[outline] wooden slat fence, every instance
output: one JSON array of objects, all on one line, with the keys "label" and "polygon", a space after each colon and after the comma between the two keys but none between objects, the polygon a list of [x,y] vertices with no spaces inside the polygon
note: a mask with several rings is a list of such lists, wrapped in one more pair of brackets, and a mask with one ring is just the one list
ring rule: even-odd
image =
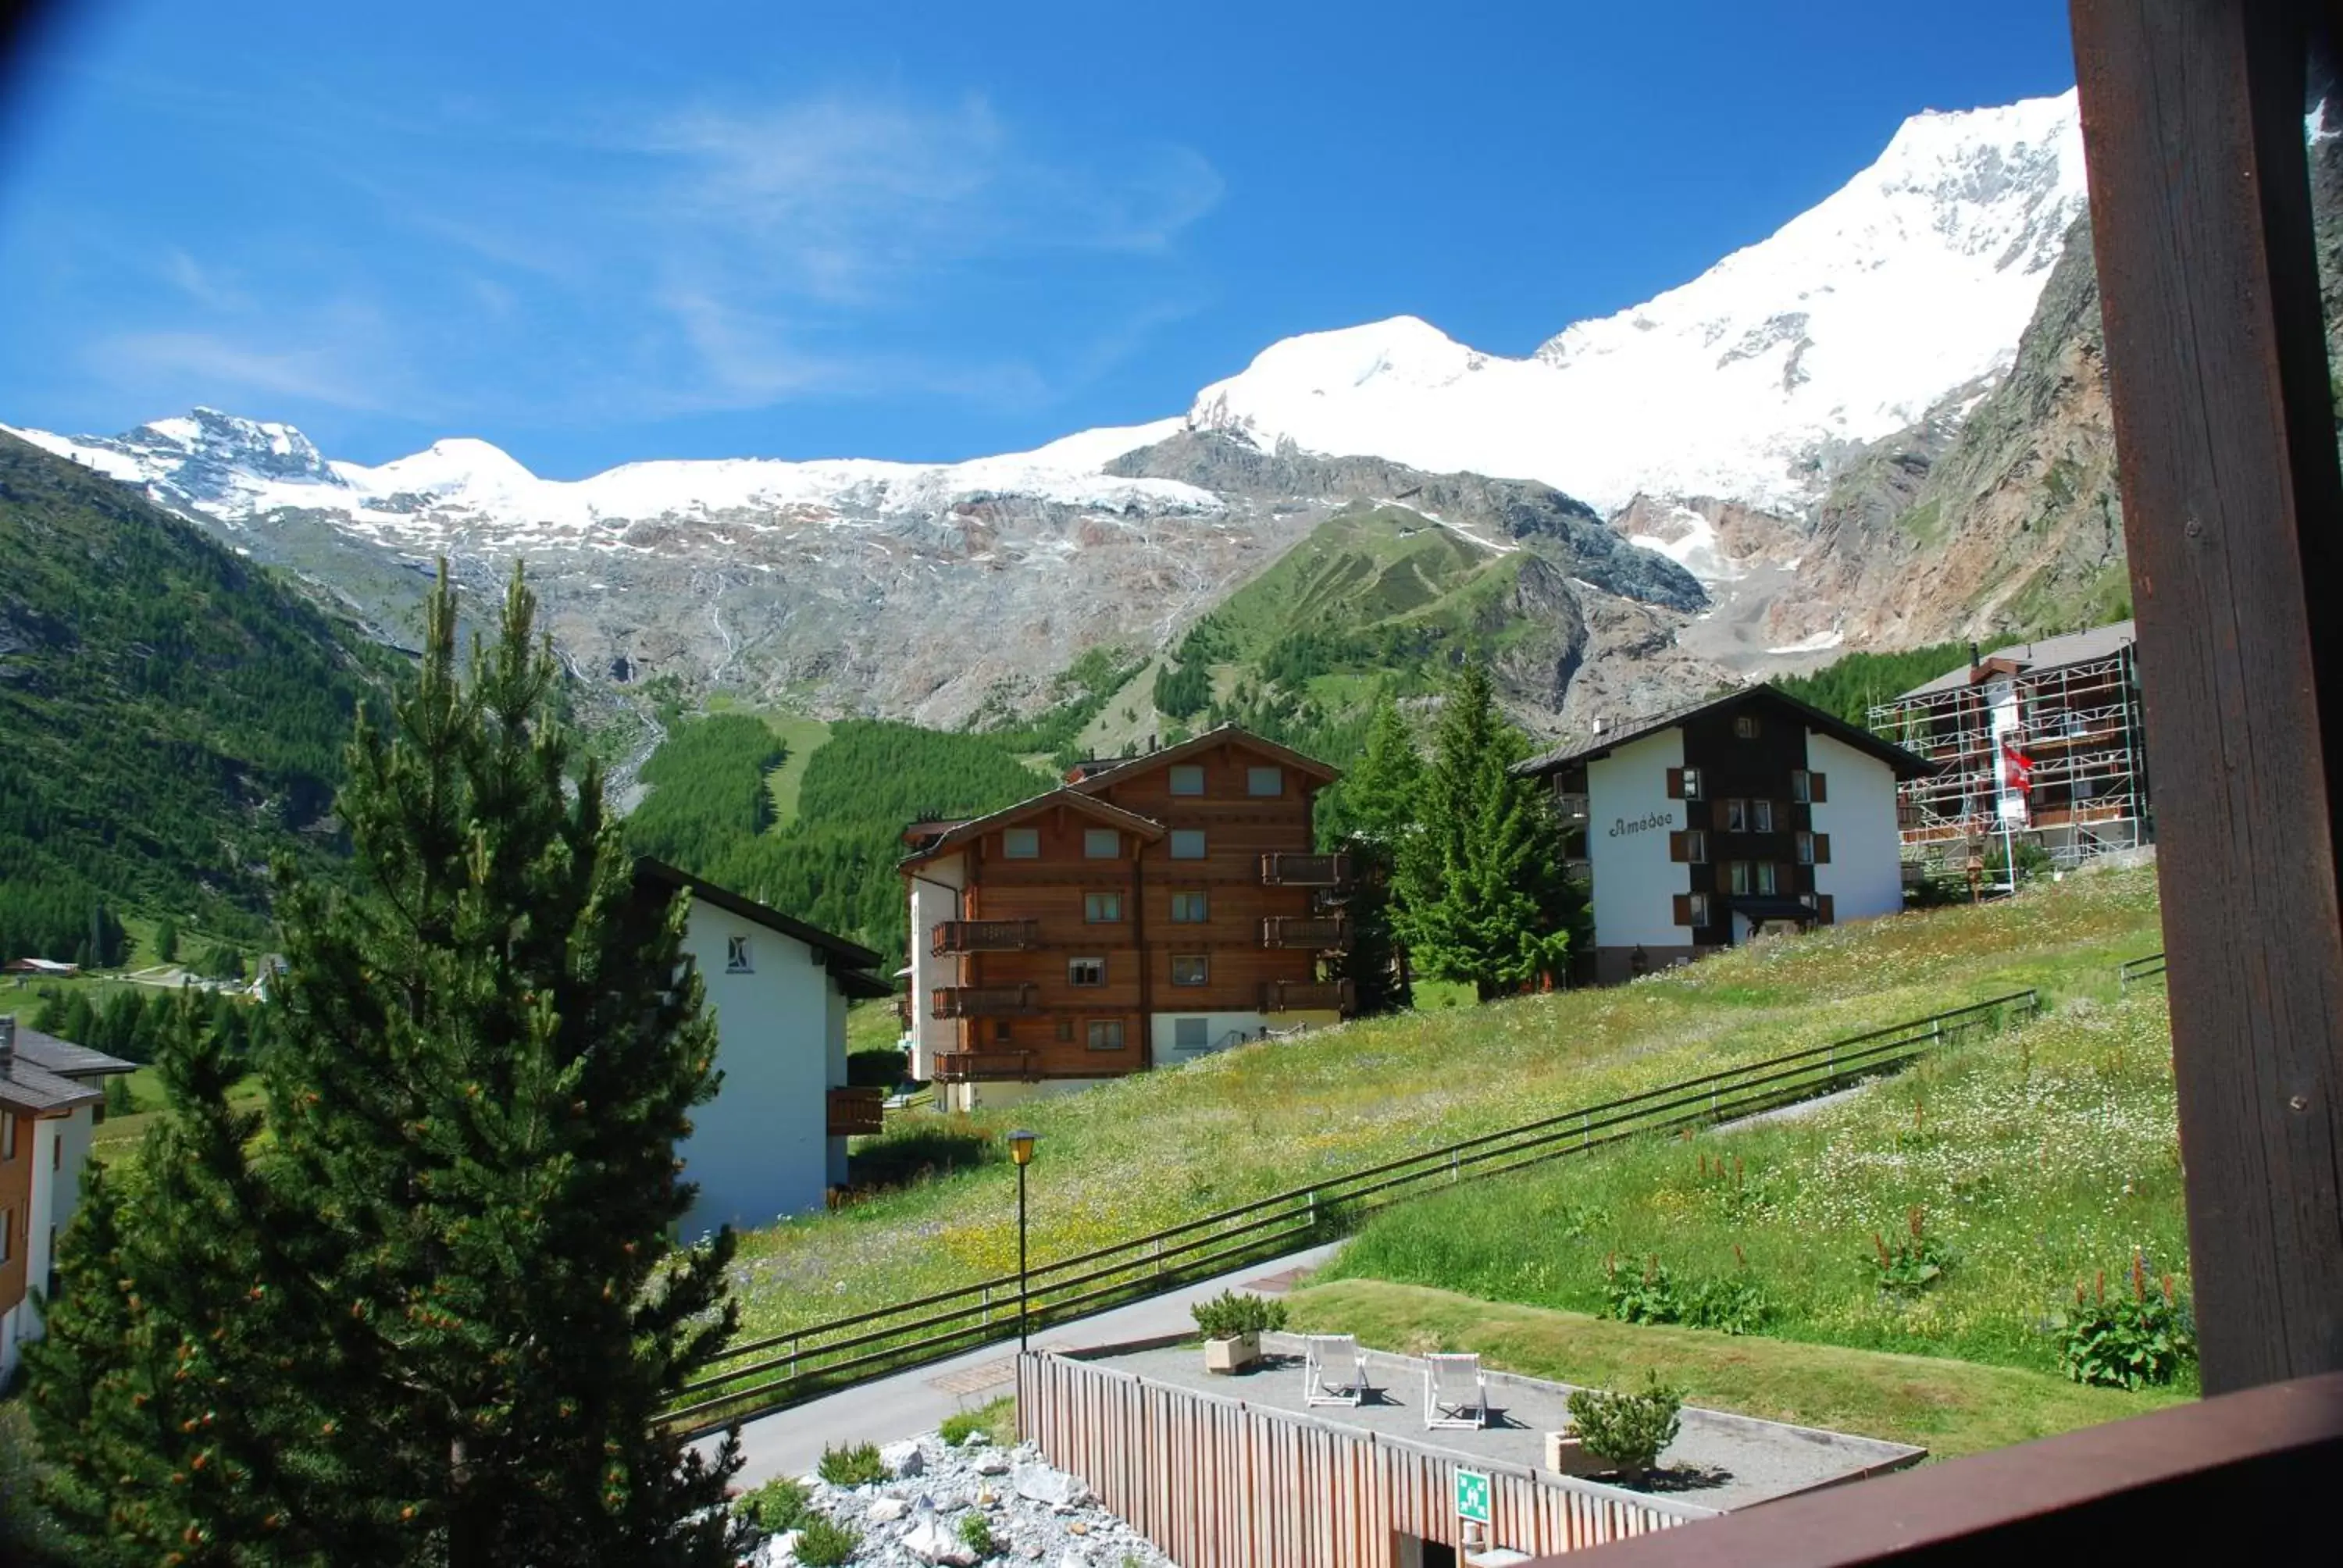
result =
[{"label": "wooden slat fence", "polygon": [[1499,1462],[1463,1459],[1426,1444],[1159,1382],[1046,1352],[1019,1357],[1016,1385],[1020,1432],[1053,1465],[1082,1478],[1105,1506],[1184,1568],[1388,1568],[1397,1532],[1461,1547],[1462,1525],[1453,1510],[1455,1472],[1465,1467],[1491,1476],[1493,1506],[1488,1543],[1546,1555],[1574,1551],[1714,1515],[1715,1511]]},{"label": "wooden slat fence", "polygon": [[2118,993],[2127,991],[2130,983],[2163,977],[2167,971],[2166,953],[2158,952],[2125,961],[2118,966]]},{"label": "wooden slat fence", "polygon": [[[1653,1133],[1715,1124],[1794,1103],[1897,1070],[1932,1050],[1984,1035],[2040,1010],[2039,993],[2029,989],[1852,1037],[1554,1115],[1348,1172],[1111,1245],[1032,1265],[1027,1278],[1027,1323],[1031,1332],[1344,1233],[1367,1215],[1431,1187],[1503,1174]],[[936,1362],[1017,1334],[1020,1281],[1012,1274],[734,1345],[705,1376],[688,1385],[666,1419],[688,1433],[701,1433],[907,1367]]]}]

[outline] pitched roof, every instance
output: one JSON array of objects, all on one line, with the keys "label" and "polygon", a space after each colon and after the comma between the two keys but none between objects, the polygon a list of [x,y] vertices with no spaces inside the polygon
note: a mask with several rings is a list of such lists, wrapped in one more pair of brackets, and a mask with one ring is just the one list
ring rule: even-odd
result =
[{"label": "pitched roof", "polygon": [[0,1074],[0,1105],[17,1111],[39,1113],[67,1110],[79,1105],[102,1101],[103,1095],[95,1085],[66,1078],[20,1056],[12,1060],[5,1074]]},{"label": "pitched roof", "polygon": [[1760,683],[1718,696],[1693,701],[1630,720],[1600,737],[1570,743],[1515,766],[1515,773],[1540,777],[1573,764],[1601,759],[1618,748],[1674,727],[1702,714],[1754,705],[1768,707],[1795,715],[1809,727],[1880,760],[1905,779],[1928,774],[1931,766],[1909,751],[1822,709],[1793,698],[1769,684]]},{"label": "pitched roof", "polygon": [[70,1079],[133,1072],[138,1064],[27,1028],[19,1023],[15,1031],[15,1053],[18,1061],[29,1061],[51,1073]]},{"label": "pitched roof", "polygon": [[[689,891],[695,897],[726,911],[808,944],[835,960],[828,965],[844,990],[856,994],[849,981],[850,971],[873,970],[881,960],[880,953],[786,915],[765,905],[648,856],[636,860],[637,885],[647,883]],[[891,994],[884,989],[875,994]]]},{"label": "pitched roof", "polygon": [[1972,684],[1972,671],[1986,664],[2003,663],[2013,673],[2084,663],[2093,663],[2110,658],[2136,641],[2136,625],[2129,619],[2078,632],[1993,649],[1974,665],[1961,666],[1900,695],[1907,698],[1961,689]]},{"label": "pitched roof", "polygon": [[1068,789],[1088,792],[1132,776],[1136,772],[1171,764],[1224,744],[1238,744],[1328,783],[1341,777],[1340,770],[1232,723],[1222,725],[1182,742],[1133,759],[1115,760],[1093,772],[1084,771],[1068,782]]},{"label": "pitched roof", "polygon": [[921,859],[1051,807],[1069,809],[1091,819],[1136,834],[1151,841],[1161,839],[1168,829],[1154,819],[1101,800],[1071,787],[1057,788],[989,814],[948,825],[935,824],[939,829],[905,858],[906,861]]}]

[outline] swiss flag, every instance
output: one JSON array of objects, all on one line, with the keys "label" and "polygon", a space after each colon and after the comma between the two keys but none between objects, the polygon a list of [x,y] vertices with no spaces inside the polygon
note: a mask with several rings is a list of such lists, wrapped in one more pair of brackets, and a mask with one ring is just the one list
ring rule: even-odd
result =
[{"label": "swiss flag", "polygon": [[2005,739],[2002,749],[2003,781],[2006,788],[2012,789],[2023,795],[2030,789],[2030,775],[2033,763],[2031,759],[2016,749],[2014,741]]}]

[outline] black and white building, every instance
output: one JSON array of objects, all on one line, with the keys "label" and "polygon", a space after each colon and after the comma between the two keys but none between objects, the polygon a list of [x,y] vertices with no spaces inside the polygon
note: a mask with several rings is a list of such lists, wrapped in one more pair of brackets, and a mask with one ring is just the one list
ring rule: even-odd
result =
[{"label": "black and white building", "polygon": [[1803,928],[1896,913],[1903,908],[1897,785],[1929,771],[1927,763],[1896,745],[1762,684],[1614,727],[1520,765],[1518,771],[1550,781],[1564,827],[1564,854],[1591,883],[1595,947],[1573,960],[1577,983],[1615,983],[1737,943],[1771,926]]}]

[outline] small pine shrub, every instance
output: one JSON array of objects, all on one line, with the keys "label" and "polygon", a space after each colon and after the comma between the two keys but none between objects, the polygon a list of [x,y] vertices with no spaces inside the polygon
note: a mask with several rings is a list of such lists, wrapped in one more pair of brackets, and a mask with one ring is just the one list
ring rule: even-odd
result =
[{"label": "small pine shrub", "polygon": [[2077,1382],[2128,1389],[2169,1383],[2183,1365],[2197,1357],[2192,1315],[2167,1274],[2150,1289],[2144,1258],[2135,1256],[2129,1296],[2119,1291],[2110,1300],[2102,1272],[2091,1289],[2077,1283],[2074,1303],[2064,1317],[2061,1367]]},{"label": "small pine shrub", "polygon": [[1915,1296],[1934,1286],[1956,1260],[1956,1253],[1925,1233],[1924,1211],[1915,1206],[1907,1214],[1907,1236],[1891,1247],[1877,1231],[1873,1233],[1874,1252],[1867,1261],[1876,1271],[1878,1288],[1884,1294]]},{"label": "small pine shrub", "polygon": [[762,1531],[775,1534],[799,1527],[809,1514],[809,1497],[805,1489],[794,1480],[778,1477],[738,1500],[734,1508]]},{"label": "small pine shrub", "polygon": [[795,1561],[810,1568],[832,1568],[851,1562],[860,1545],[860,1537],[857,1533],[820,1513],[813,1513],[803,1523],[794,1551]]},{"label": "small pine shrub", "polygon": [[1679,1433],[1682,1392],[1661,1382],[1656,1370],[1646,1372],[1646,1386],[1639,1392],[1579,1389],[1567,1401],[1573,1426],[1587,1451],[1616,1466],[1631,1481],[1640,1480]]},{"label": "small pine shrub", "polygon": [[961,1543],[981,1561],[998,1554],[1000,1548],[988,1517],[980,1512],[971,1511],[960,1520],[958,1532]]},{"label": "small pine shrub", "polygon": [[843,1448],[826,1446],[818,1467],[818,1473],[822,1480],[832,1485],[847,1488],[877,1483],[888,1479],[886,1468],[876,1445],[865,1442]]},{"label": "small pine shrub", "polygon": [[1225,1290],[1220,1296],[1192,1304],[1191,1311],[1198,1330],[1206,1339],[1224,1339],[1284,1329],[1288,1316],[1285,1303]]}]

